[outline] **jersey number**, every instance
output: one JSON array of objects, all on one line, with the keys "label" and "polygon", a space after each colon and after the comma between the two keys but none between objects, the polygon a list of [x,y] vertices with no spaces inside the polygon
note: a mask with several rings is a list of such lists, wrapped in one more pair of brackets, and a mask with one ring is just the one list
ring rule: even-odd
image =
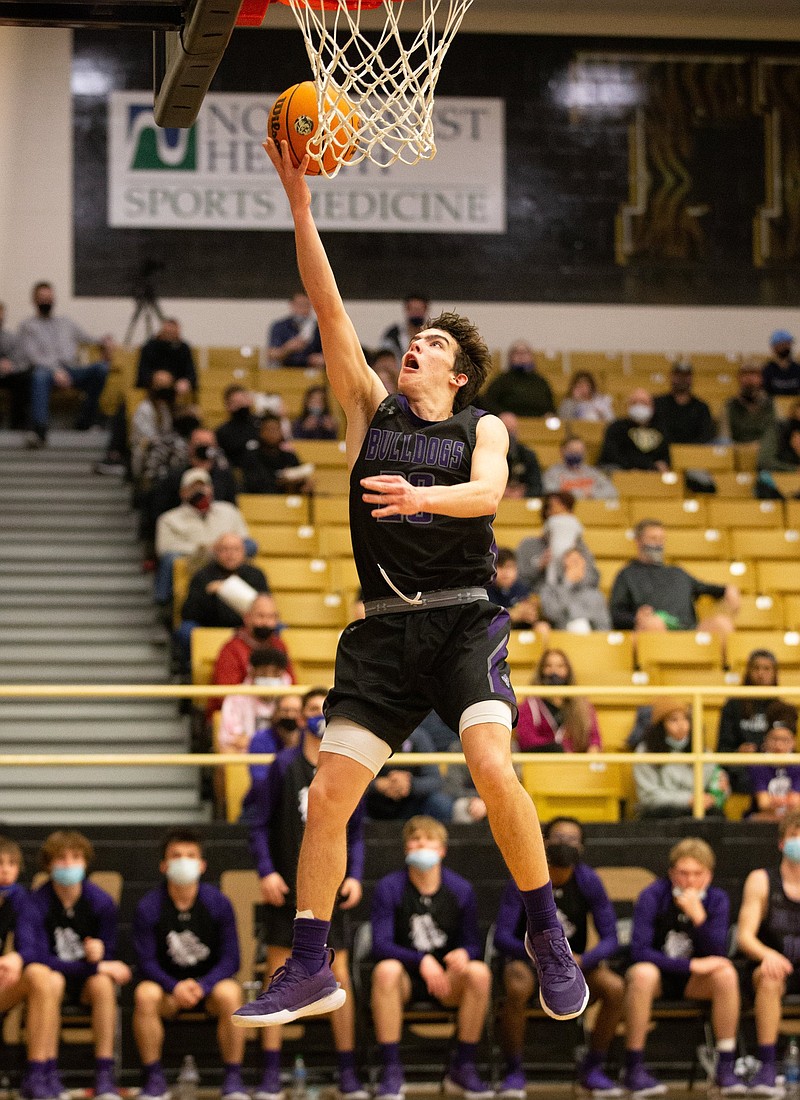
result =
[{"label": "jersey number", "polygon": [[[409,515],[397,515],[380,518],[378,522],[401,522],[406,521],[413,524],[430,524],[433,520],[433,513],[420,512]],[[423,472],[412,472],[407,479],[410,484],[416,487],[429,487],[435,484],[434,474]],[[397,471],[382,471],[382,474],[393,474]]]}]

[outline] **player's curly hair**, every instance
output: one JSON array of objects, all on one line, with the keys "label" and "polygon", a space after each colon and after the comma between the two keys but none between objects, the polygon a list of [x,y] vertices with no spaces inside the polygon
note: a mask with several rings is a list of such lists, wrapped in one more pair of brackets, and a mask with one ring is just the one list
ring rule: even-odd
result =
[{"label": "player's curly hair", "polygon": [[469,381],[457,391],[454,401],[454,411],[457,412],[469,405],[481,390],[492,365],[492,355],[477,328],[466,318],[454,312],[443,312],[437,317],[426,322],[425,328],[435,328],[447,332],[458,344],[453,373],[465,373]]}]

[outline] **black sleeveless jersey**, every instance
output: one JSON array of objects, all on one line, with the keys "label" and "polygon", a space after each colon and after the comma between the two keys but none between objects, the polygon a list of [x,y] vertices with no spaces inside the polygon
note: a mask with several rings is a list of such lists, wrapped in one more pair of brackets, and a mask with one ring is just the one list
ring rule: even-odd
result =
[{"label": "black sleeveless jersey", "polygon": [[451,485],[469,482],[478,421],[485,413],[470,406],[442,421],[430,422],[417,418],[402,395],[391,395],[380,404],[367,431],[362,447],[350,476],[350,520],[354,557],[365,601],[396,596],[381,574],[380,565],[403,595],[447,589],[484,586],[491,582],[495,572],[496,552],[491,517],[457,518],[426,513],[375,520],[371,513],[376,505],[363,502],[361,478],[383,474],[399,474],[415,486]]},{"label": "black sleeveless jersey", "polygon": [[800,902],[793,900],[786,895],[783,885],[780,867],[767,870],[769,887],[767,909],[758,933],[759,940],[786,956],[795,966],[800,962]]}]

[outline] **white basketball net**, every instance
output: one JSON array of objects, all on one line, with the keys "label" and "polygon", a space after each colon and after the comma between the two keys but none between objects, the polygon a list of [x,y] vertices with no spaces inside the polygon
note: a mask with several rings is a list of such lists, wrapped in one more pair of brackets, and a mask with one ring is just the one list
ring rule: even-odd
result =
[{"label": "white basketball net", "polygon": [[[282,0],[290,6],[303,33],[317,91],[318,109],[321,125],[308,144],[308,151],[325,175],[335,176],[342,164],[356,164],[367,159],[384,168],[398,161],[409,165],[432,158],[436,152],[433,123],[434,93],[442,62],[472,0],[408,0],[409,9],[414,8],[414,27],[403,44],[399,26],[406,0],[381,0],[380,7],[361,5],[349,11],[344,0],[337,0],[337,10],[315,10],[303,0]],[[384,28],[370,32],[360,28],[362,11],[384,12]],[[340,95],[355,109],[351,115]],[[327,171],[332,159],[336,167]],[[345,155],[354,146],[352,156]]]}]

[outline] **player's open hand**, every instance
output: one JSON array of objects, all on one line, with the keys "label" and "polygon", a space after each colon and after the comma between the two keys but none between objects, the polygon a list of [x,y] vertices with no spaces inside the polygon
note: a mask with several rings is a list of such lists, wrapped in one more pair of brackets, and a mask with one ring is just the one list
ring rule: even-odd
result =
[{"label": "player's open hand", "polygon": [[261,879],[261,891],[263,900],[269,904],[278,907],[282,907],[285,903],[285,898],[289,891],[289,888],[282,876],[277,872],[273,872]]},{"label": "player's open hand", "polygon": [[263,146],[278,174],[285,190],[291,206],[310,205],[311,195],[304,176],[311,158],[306,154],[298,166],[294,165],[289,152],[288,144],[284,139],[280,144],[280,149],[269,135]]},{"label": "player's open hand", "polygon": [[422,504],[422,492],[420,488],[413,486],[402,476],[386,474],[368,477],[361,479],[361,486],[368,491],[362,494],[362,498],[366,503],[379,505],[371,511],[372,516],[378,519],[396,515],[413,515],[425,510]]}]

